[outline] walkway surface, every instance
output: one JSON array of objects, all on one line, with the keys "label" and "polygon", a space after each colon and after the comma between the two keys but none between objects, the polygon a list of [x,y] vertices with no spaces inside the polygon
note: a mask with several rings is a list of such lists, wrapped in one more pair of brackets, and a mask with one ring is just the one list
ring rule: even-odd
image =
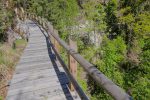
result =
[{"label": "walkway surface", "polygon": [[68,88],[68,79],[65,72],[63,68],[60,64],[58,60],[57,60],[53,51],[51,48],[51,45],[47,37],[46,38],[46,33],[42,31],[41,30],[37,25],[32,22],[28,22],[30,35],[29,40],[29,42],[18,64],[17,64],[15,72],[11,81],[6,99],[7,100],[81,100],[76,92],[77,91],[71,92]]}]

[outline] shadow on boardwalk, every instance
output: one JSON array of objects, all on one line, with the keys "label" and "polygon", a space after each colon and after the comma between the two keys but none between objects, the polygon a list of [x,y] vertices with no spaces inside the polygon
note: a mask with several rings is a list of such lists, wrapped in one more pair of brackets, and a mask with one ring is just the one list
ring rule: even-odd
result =
[{"label": "shadow on boardwalk", "polygon": [[[52,49],[53,49],[52,45],[53,46],[51,42],[48,37],[44,34],[44,32],[40,27],[40,29],[44,35],[46,39],[47,46],[50,60],[51,60],[53,66],[58,78],[61,85],[61,86],[66,98],[66,100],[74,100],[73,97],[70,92],[68,87],[69,81],[65,72],[61,72],[58,67],[60,67],[56,61],[57,61],[56,54],[55,56],[56,51],[55,54]],[[77,98],[75,95],[74,98]]]}]

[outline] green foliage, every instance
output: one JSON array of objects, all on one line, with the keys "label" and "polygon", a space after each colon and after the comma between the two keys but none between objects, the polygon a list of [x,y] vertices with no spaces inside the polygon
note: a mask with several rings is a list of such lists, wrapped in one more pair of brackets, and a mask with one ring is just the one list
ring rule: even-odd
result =
[{"label": "green foliage", "polygon": [[17,39],[15,42],[16,46],[19,47],[23,46],[27,44],[27,41],[23,39]]},{"label": "green foliage", "polygon": [[93,30],[98,30],[102,32],[104,32],[106,28],[106,23],[104,19],[106,15],[105,10],[104,12],[105,7],[93,0],[90,0],[83,5],[84,10],[83,10],[85,14],[85,16],[90,22],[93,26]]},{"label": "green foliage", "polygon": [[[14,70],[15,66],[17,63],[22,52],[26,45],[26,44],[25,40],[19,40],[15,41],[16,43],[16,49],[14,49],[7,44],[8,43],[0,44],[0,73],[1,77],[0,82],[0,87],[4,87],[7,83],[6,81],[8,80],[8,75],[10,72],[10,71]],[[3,98],[7,95],[6,94],[2,92],[5,92],[3,91],[5,89],[0,90],[0,100],[4,100],[6,98]]]},{"label": "green foliage", "polygon": [[[121,87],[122,86],[124,81],[123,78],[123,73],[119,70],[121,69],[119,65],[123,60],[124,62],[124,57],[126,53],[126,46],[122,38],[121,37],[117,37],[117,39],[111,40],[110,40],[106,37],[104,37],[104,40],[103,40],[101,48],[99,49],[99,53],[100,57],[96,62],[97,68],[101,71],[108,77],[117,84]],[[97,90],[96,94],[100,94],[96,96],[97,99],[106,98],[106,100],[109,100],[110,98],[110,97],[106,97],[107,96],[107,95],[102,93],[104,93],[105,92],[100,92],[104,90],[98,86],[97,85]],[[95,95],[94,93],[93,95]]]},{"label": "green foliage", "polygon": [[1,96],[0,95],[0,100],[3,100]]},{"label": "green foliage", "polygon": [[[89,93],[88,93],[88,86],[85,77],[84,77],[85,75],[83,76],[83,71],[85,71],[81,68],[81,66],[80,67],[78,67],[78,75],[77,75],[77,80],[82,88],[84,92],[85,91],[86,94],[88,95]],[[85,73],[84,74],[85,74]]]},{"label": "green foliage", "polygon": [[21,39],[22,40],[17,40],[15,41],[16,45],[17,50],[16,48],[15,50],[10,47],[9,45],[5,44],[0,45],[0,65],[3,64],[7,66],[12,67],[13,65],[11,64],[14,64],[14,59],[15,61],[14,57],[18,56],[17,53],[15,56],[15,53],[19,52],[18,53],[18,55],[20,51],[21,52],[25,46],[26,45],[26,41]]},{"label": "green foliage", "polygon": [[4,2],[0,1],[0,42],[6,41],[7,37],[6,30],[7,32],[8,26],[9,28],[12,24],[13,20],[13,14],[12,10],[7,9],[4,5],[3,7]]},{"label": "green foliage", "polygon": [[49,0],[51,1],[45,0],[31,0],[30,2],[31,4],[28,10],[33,13],[35,13],[40,16],[43,16],[53,23],[54,27],[57,29],[59,29],[59,33],[64,35],[61,36],[67,36],[68,32],[69,34],[70,32],[71,27],[75,25],[76,23],[75,17],[77,16],[79,10],[78,8],[77,1],[75,0]]},{"label": "green foliage", "polygon": [[150,12],[145,12],[141,14],[139,14],[136,18],[136,23],[134,25],[134,29],[133,29],[135,32],[137,37],[139,38],[143,37],[144,38],[149,38],[150,34],[150,27],[149,29],[150,23],[149,24],[150,20]]},{"label": "green foliage", "polygon": [[146,39],[148,40],[145,40],[145,43],[143,49],[142,47],[143,52],[141,52],[140,56],[141,60],[140,58],[141,62],[140,63],[140,68],[145,74],[149,79],[150,77],[150,76],[148,76],[149,71],[150,73],[149,65],[150,67],[150,61],[149,63],[150,59],[150,39]]},{"label": "green foliage", "polygon": [[110,0],[107,5],[105,10],[106,14],[106,20],[105,18],[107,25],[107,31],[105,31],[109,33],[109,37],[112,38],[116,37],[119,33],[120,35],[121,30],[119,29],[119,25],[118,20],[116,14],[117,16],[117,9],[118,5],[117,4],[118,0]]},{"label": "green foliage", "polygon": [[[150,63],[149,62],[150,58],[149,53],[150,53],[149,46],[150,48],[149,43],[150,38],[149,37],[150,33],[149,29],[150,18],[150,14],[146,7],[149,7],[148,2],[147,0],[125,1],[126,0],[120,1],[114,0],[110,0],[108,4],[104,7],[103,5],[102,8],[106,8],[104,13],[106,13],[106,16],[105,21],[107,24],[107,28],[106,32],[108,33],[108,37],[104,36],[103,37],[103,41],[99,49],[95,49],[94,46],[91,46],[80,41],[79,44],[79,52],[88,60],[98,66],[96,67],[112,80],[121,87],[125,89],[126,91],[131,90],[131,94],[135,99],[140,100],[146,100],[150,98],[148,94],[149,94],[150,90],[149,89],[150,85],[148,81],[149,79],[148,73],[150,73],[149,67]],[[93,82],[89,81],[90,84],[86,84],[90,87],[92,98],[90,98],[94,100],[101,99],[110,100],[110,96],[106,95],[104,91]],[[89,2],[84,3],[83,7],[87,18],[90,21],[94,21],[94,19],[97,19],[97,14],[98,8],[96,8],[96,3],[89,0]],[[98,17],[99,19],[104,20],[103,18]],[[96,26],[96,27],[98,30],[98,26]],[[89,80],[91,80],[90,77]],[[99,21],[98,24],[100,23]],[[101,29],[104,30],[106,29]],[[95,61],[96,58],[96,63]]]}]

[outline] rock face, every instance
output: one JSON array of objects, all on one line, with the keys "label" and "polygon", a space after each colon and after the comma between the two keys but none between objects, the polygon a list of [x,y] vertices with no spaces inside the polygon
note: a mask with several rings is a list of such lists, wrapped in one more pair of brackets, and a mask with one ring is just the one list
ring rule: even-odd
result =
[{"label": "rock face", "polygon": [[26,25],[27,20],[23,22],[23,21],[17,19],[16,22],[16,26],[14,30],[10,27],[7,32],[7,42],[12,46],[14,41],[17,39],[22,39],[22,38],[26,39],[28,37],[29,31],[29,26]]},{"label": "rock face", "polygon": [[87,21],[85,21],[85,22],[81,24],[78,26],[74,26],[70,29],[72,29],[72,31],[71,35],[76,36],[78,37],[76,38],[82,38],[83,42],[86,44],[92,44],[96,46],[96,47],[100,46],[102,39],[103,32],[94,31],[94,29],[92,23],[90,23]]},{"label": "rock face", "polygon": [[21,39],[21,37],[19,36],[20,35],[15,32],[14,32],[10,27],[6,33],[7,35],[7,42],[12,46],[15,40],[17,39]]}]

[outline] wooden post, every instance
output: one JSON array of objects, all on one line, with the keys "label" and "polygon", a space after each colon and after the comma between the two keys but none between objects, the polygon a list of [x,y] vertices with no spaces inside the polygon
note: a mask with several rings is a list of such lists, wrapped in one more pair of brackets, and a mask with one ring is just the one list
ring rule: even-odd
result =
[{"label": "wooden post", "polygon": [[36,21],[39,22],[39,18],[40,17],[36,16]]},{"label": "wooden post", "polygon": [[26,11],[26,19],[28,19],[28,13]]},{"label": "wooden post", "polygon": [[[57,40],[53,38],[54,40],[54,46],[58,54],[59,54],[60,48],[60,46]],[[54,32],[57,36],[59,36],[58,33],[57,29],[56,31],[55,29]]]},{"label": "wooden post", "polygon": [[35,20],[38,21],[37,15],[35,15]]},{"label": "wooden post", "polygon": [[[54,46],[55,48],[55,46],[54,43],[55,45],[55,40],[53,36],[51,34],[50,37],[51,42]],[[53,31],[49,31],[53,33],[55,32]]]},{"label": "wooden post", "polygon": [[45,30],[48,31],[48,21],[49,20],[45,19]]},{"label": "wooden post", "polygon": [[24,10],[21,6],[20,8],[21,10],[21,20],[22,20],[26,19],[24,17]]},{"label": "wooden post", "polygon": [[32,19],[35,20],[35,17],[33,13]]},{"label": "wooden post", "polygon": [[42,24],[42,19],[43,18],[39,17],[39,23]]},{"label": "wooden post", "polygon": [[[76,79],[77,73],[77,62],[69,53],[68,55],[68,64],[69,70],[73,77]],[[69,44],[70,48],[76,51],[77,51],[77,43],[74,41],[69,37]],[[70,81],[69,86],[70,90],[73,91],[74,91],[74,88],[72,83]]]},{"label": "wooden post", "polygon": [[30,20],[30,13],[28,13],[28,17]]},{"label": "wooden post", "polygon": [[25,21],[27,19],[27,15],[25,11],[24,16]]},{"label": "wooden post", "polygon": [[17,20],[19,19],[19,13],[18,8],[15,8],[15,12]]},{"label": "wooden post", "polygon": [[42,25],[45,30],[45,20],[46,19],[42,18]]},{"label": "wooden post", "polygon": [[36,15],[36,21],[38,21],[38,17]]},{"label": "wooden post", "polygon": [[50,39],[52,44],[54,44],[54,38],[51,34],[52,33],[54,33],[54,29],[52,25],[51,26],[50,22],[47,23],[49,28],[48,29],[49,34],[50,33]]},{"label": "wooden post", "polygon": [[31,12],[31,18],[33,21],[33,14]]}]

